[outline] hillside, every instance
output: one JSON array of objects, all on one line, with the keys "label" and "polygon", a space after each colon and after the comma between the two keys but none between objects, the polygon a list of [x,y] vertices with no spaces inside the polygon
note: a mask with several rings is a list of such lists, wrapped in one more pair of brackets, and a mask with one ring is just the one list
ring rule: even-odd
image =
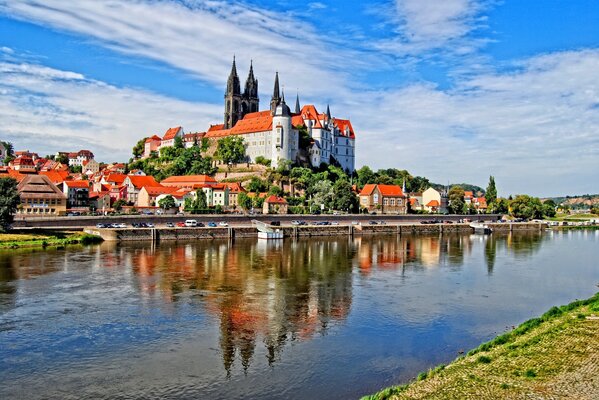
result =
[{"label": "hillside", "polygon": [[546,198],[553,200],[556,204],[561,205],[566,205],[573,209],[588,209],[592,206],[599,206],[599,194],[586,194],[584,195],[580,195],[560,197],[556,197]]}]

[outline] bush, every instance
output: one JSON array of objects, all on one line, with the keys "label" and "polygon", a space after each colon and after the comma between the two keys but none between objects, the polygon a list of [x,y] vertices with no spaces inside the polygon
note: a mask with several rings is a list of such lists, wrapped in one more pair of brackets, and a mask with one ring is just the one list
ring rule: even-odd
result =
[{"label": "bush", "polygon": [[271,160],[267,159],[266,158],[262,156],[257,156],[254,163],[266,166],[270,166],[271,164]]},{"label": "bush", "polygon": [[491,363],[491,358],[483,355],[483,356],[478,357],[477,361],[480,363],[487,364]]}]

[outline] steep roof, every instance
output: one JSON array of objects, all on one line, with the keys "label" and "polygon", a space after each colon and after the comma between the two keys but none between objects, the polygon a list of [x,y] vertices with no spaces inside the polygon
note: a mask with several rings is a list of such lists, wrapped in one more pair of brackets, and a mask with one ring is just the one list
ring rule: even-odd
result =
[{"label": "steep roof", "polygon": [[385,185],[379,184],[378,187],[380,191],[383,196],[390,196],[403,197],[404,195],[401,187],[397,185]]},{"label": "steep roof", "polygon": [[66,196],[57,186],[53,184],[47,176],[43,175],[28,175],[23,178],[17,187],[19,193],[21,197],[32,198],[49,198],[64,199]]},{"label": "steep roof", "polygon": [[48,170],[50,171],[42,171],[38,174],[47,176],[54,184],[60,183],[66,180],[69,175],[67,171]]},{"label": "steep roof", "polygon": [[127,176],[128,175],[116,173],[110,173],[105,179],[106,182],[112,182],[120,185],[121,184],[122,184]]},{"label": "steep roof", "polygon": [[366,184],[362,189],[360,193],[361,196],[370,196],[374,191],[377,185],[375,184]]},{"label": "steep roof", "polygon": [[67,187],[72,188],[89,188],[89,181],[83,180],[74,180],[70,181],[64,181],[64,183]]},{"label": "steep roof", "polygon": [[440,204],[439,204],[438,200],[433,200],[429,201],[426,205],[428,207],[439,207]]},{"label": "steep roof", "polygon": [[219,124],[215,125],[211,125],[208,130],[207,133],[216,131],[223,130],[224,126],[224,124]]},{"label": "steep roof", "polygon": [[230,193],[238,193],[245,192],[245,191],[239,182],[233,182],[229,183],[225,183],[225,187],[226,185],[229,189]]},{"label": "steep roof", "polygon": [[162,185],[156,181],[153,176],[143,176],[129,175],[126,177],[130,180],[134,187],[138,188],[149,187],[158,187]]},{"label": "steep roof", "polygon": [[215,179],[207,175],[185,175],[183,176],[172,176],[165,179],[161,181],[161,184],[167,184],[186,183],[201,184],[218,183]]},{"label": "steep roof", "polygon": [[265,203],[276,204],[287,204],[287,201],[283,198],[278,196],[272,195],[265,199]]},{"label": "steep roof", "polygon": [[166,132],[162,140],[167,140],[174,139],[175,137],[182,128],[183,127],[179,126],[177,127],[169,128]]},{"label": "steep roof", "polygon": [[154,141],[159,141],[163,140],[159,137],[160,136],[154,135],[150,137],[145,140],[145,144],[146,143]]},{"label": "steep roof", "polygon": [[[350,120],[342,119],[335,119],[335,124],[339,130],[342,135],[354,139],[355,135],[352,124],[351,124]],[[345,131],[348,130],[349,134]]]}]

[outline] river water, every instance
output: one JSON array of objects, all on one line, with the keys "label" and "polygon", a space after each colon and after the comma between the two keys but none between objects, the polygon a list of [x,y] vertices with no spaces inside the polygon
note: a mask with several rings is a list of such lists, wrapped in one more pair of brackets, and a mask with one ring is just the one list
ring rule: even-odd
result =
[{"label": "river water", "polygon": [[352,399],[390,385],[405,382],[434,365],[450,362],[455,356],[554,306],[593,295],[599,288],[599,230],[498,235],[393,236],[318,238],[270,242],[249,240],[148,244],[109,244],[44,251],[0,251],[0,399],[47,399],[92,398],[105,399]]}]

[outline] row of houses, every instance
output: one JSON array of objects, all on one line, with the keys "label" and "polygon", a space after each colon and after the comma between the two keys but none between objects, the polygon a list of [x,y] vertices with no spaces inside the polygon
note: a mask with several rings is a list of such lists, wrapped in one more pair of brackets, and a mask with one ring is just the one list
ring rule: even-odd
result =
[{"label": "row of houses", "polygon": [[[432,213],[447,213],[448,201],[446,192],[441,192],[431,187],[422,192],[414,193],[404,193],[405,189],[397,185],[366,184],[359,193],[359,200],[360,208],[368,212],[375,212],[385,214],[403,214],[407,213],[409,209],[413,211],[422,211]],[[479,214],[487,211],[487,205],[485,197],[479,196],[474,196],[473,191],[464,191],[464,201],[466,205],[472,204]]]}]

